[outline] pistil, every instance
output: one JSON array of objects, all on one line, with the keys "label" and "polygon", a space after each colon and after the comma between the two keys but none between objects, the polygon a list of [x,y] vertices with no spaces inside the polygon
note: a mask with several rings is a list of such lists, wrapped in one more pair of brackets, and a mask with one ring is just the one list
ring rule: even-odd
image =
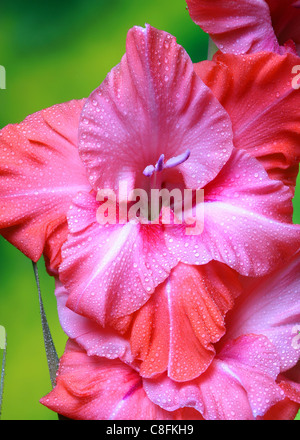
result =
[{"label": "pistil", "polygon": [[[145,168],[143,172],[144,176],[149,177],[150,179],[150,192],[152,195],[152,190],[161,190],[162,182],[162,178],[159,174],[164,170],[171,169],[185,162],[190,156],[190,150],[188,149],[183,153],[177,156],[171,158],[165,162],[165,157],[162,153],[155,165],[149,165]],[[152,205],[151,197],[150,195],[149,204],[149,208],[148,212],[150,213],[150,218],[152,219],[151,213],[151,209]],[[156,213],[158,216],[162,206],[162,202],[160,200],[159,207],[159,212]]]},{"label": "pistil", "polygon": [[166,169],[174,168],[175,167],[183,163],[189,158],[190,154],[190,150],[188,149],[183,153],[175,157],[170,158],[165,164],[164,160],[165,158],[164,154],[161,154],[155,166],[153,165],[149,165],[144,169],[143,173],[146,177],[150,177],[155,176],[157,172],[160,172]]}]

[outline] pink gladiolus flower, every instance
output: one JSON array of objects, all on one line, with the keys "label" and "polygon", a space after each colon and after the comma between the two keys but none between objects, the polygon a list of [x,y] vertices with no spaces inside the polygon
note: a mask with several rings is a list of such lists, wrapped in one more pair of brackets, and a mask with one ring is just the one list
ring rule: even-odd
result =
[{"label": "pink gladiolus flower", "polygon": [[300,51],[300,4],[298,0],[217,0],[213,1],[207,0],[186,0],[191,18],[197,24],[206,32],[209,33],[213,40],[222,52],[239,54],[260,52],[261,51],[269,51],[280,53],[290,52],[295,54]]},{"label": "pink gladiolus flower", "polygon": [[[146,29],[134,28],[128,33],[126,54],[119,65],[113,69],[101,86],[88,98],[82,112],[79,131],[79,151],[87,170],[94,193],[82,193],[78,195],[68,216],[70,234],[63,248],[63,260],[60,270],[60,278],[69,292],[67,305],[71,309],[104,325],[115,319],[138,310],[150,297],[158,285],[166,280],[173,268],[179,263],[202,265],[214,259],[227,264],[243,275],[262,275],[272,269],[278,261],[290,252],[288,243],[295,241],[295,251],[298,246],[299,228],[291,224],[291,193],[277,181],[269,179],[262,165],[245,152],[233,149],[230,121],[209,90],[196,75],[189,57],[170,35],[147,26]],[[160,159],[180,158],[189,150],[186,160],[172,159],[177,166],[156,171],[156,184],[168,188],[175,184],[180,187],[204,190],[204,232],[200,235],[186,236],[185,225],[146,225],[134,222],[122,224],[100,226],[96,220],[96,213],[100,204],[96,199],[96,193],[102,188],[112,188],[117,192],[121,181],[126,181],[129,189],[150,187],[153,169],[161,167]]]},{"label": "pink gladiolus flower", "polygon": [[[21,124],[4,128],[0,133],[1,163],[1,202],[0,225],[2,234],[35,261],[43,254],[49,262],[48,269],[58,274],[69,294],[67,302],[68,307],[104,326],[136,311],[148,301],[158,285],[164,282],[178,263],[202,265],[214,260],[224,263],[242,275],[261,276],[269,272],[292,251],[299,248],[300,228],[292,224],[292,207],[290,190],[277,180],[269,178],[262,164],[243,150],[250,149],[248,138],[241,135],[241,130],[251,124],[253,144],[260,148],[264,140],[285,132],[285,147],[293,150],[295,139],[287,134],[299,135],[299,125],[291,123],[265,127],[265,138],[261,137],[259,116],[252,118],[253,112],[244,118],[233,135],[230,117],[213,93],[194,72],[194,67],[187,54],[171,35],[148,26],[132,28],[128,33],[126,54],[101,85],[85,102],[75,102],[54,107],[29,117]],[[97,212],[101,203],[97,201],[97,192],[102,189],[118,190],[120,183],[125,181],[129,189],[142,188],[148,191],[152,187],[204,189],[204,232],[199,236],[186,236],[185,225],[144,224],[134,221],[113,225],[100,225],[97,221]],[[294,121],[296,111],[295,90],[291,87],[282,93],[280,110],[276,107],[277,97],[270,98],[268,110]],[[275,54],[269,66],[270,71],[293,61],[291,55],[279,59]],[[286,90],[286,79],[286,74],[278,78],[278,90]],[[288,161],[294,166],[298,165],[299,158],[295,155]],[[245,70],[254,63],[248,57],[244,62]],[[253,99],[260,103],[261,86]],[[275,146],[275,152],[283,150]]]},{"label": "pink gladiolus flower", "polygon": [[[300,304],[300,252],[277,272],[251,283],[244,290],[226,318],[226,333],[215,346],[215,356],[207,370],[192,381],[174,381],[165,373],[158,374],[153,378],[148,378],[143,375],[142,351],[134,358],[135,342],[129,346],[126,337],[109,335],[102,328],[65,308],[62,289],[58,295],[61,320],[75,340],[68,343],[65,355],[61,359],[56,388],[40,401],[52,410],[74,419],[169,419],[186,418],[216,420],[294,418],[300,405],[299,368],[300,345],[299,330]],[[146,331],[139,338],[152,338],[147,332],[147,323],[151,315],[151,304],[142,308]],[[157,313],[165,314],[162,299]],[[160,351],[148,352],[153,359]],[[211,270],[208,264],[203,270]],[[152,359],[153,367],[156,360]],[[155,329],[152,333],[155,339]]]},{"label": "pink gladiolus flower", "polygon": [[[217,55],[212,62],[204,62],[194,66],[187,54],[171,35],[147,25],[145,29],[136,27],[128,32],[125,56],[88,99],[59,105],[30,116],[20,124],[6,126],[0,133],[0,226],[1,234],[35,262],[44,254],[49,272],[56,276],[58,306],[62,327],[71,339],[63,356],[55,390],[42,403],[71,418],[195,418],[216,419],[273,417],[280,404],[292,415],[299,398],[299,391],[293,376],[300,350],[286,346],[299,314],[298,256],[287,268],[241,294],[240,276],[264,277],[300,248],[300,228],[292,223],[292,199],[299,163],[299,115],[297,92],[292,86],[291,68],[299,58],[292,54]],[[186,223],[177,224],[175,208],[162,208],[156,224],[126,218],[113,224],[100,224],[98,216],[103,201],[98,198],[100,190],[118,191],[124,182],[128,192],[140,187],[150,195],[152,189],[204,190],[204,226],[198,216],[196,225],[202,234],[186,235]],[[297,305],[290,310],[277,290],[281,282],[285,295]],[[171,212],[172,223],[164,225],[161,220]],[[116,199],[118,208],[122,206],[124,194]]]}]

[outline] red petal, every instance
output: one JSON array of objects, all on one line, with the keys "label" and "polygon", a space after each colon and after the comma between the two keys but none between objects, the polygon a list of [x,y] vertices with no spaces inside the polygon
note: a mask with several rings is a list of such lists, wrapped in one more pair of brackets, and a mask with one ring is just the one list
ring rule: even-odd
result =
[{"label": "red petal", "polygon": [[299,59],[291,54],[287,54],[282,56],[270,53],[263,53],[243,56],[223,55],[219,53],[212,62],[199,63],[195,67],[197,73],[212,90],[229,114],[233,125],[235,147],[245,150],[261,162],[271,178],[280,180],[293,189],[295,187],[300,158],[300,132],[299,91],[291,87],[294,76],[291,69],[299,63]]},{"label": "red petal", "polygon": [[134,356],[142,360],[140,374],[145,377],[152,377],[167,370],[170,378],[177,381],[185,381],[193,379],[205,371],[211,362],[215,354],[213,343],[217,342],[225,332],[224,318],[227,311],[233,306],[234,298],[239,292],[238,276],[235,272],[221,263],[212,262],[207,265],[196,267],[180,264],[172,271],[168,280],[157,288],[151,299],[135,315],[130,340]]},{"label": "red petal", "polygon": [[72,199],[78,191],[90,188],[85,174],[85,170],[79,158],[77,147],[77,138],[79,117],[85,100],[81,100],[58,105],[34,114],[26,118],[22,123],[5,127],[0,133],[0,153],[1,157],[0,166],[0,229],[3,236],[30,258],[35,261],[39,259],[46,245],[46,255],[52,262],[52,267],[56,268],[60,260],[60,248],[66,237],[66,214]]}]

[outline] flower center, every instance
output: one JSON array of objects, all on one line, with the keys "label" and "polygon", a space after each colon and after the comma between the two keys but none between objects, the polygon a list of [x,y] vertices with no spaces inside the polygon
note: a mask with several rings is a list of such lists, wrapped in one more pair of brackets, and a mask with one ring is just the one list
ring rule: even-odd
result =
[{"label": "flower center", "polygon": [[163,170],[173,168],[183,163],[189,158],[190,154],[190,150],[188,148],[185,153],[169,159],[165,164],[164,159],[165,159],[164,154],[160,156],[155,166],[153,165],[149,165],[144,169],[143,173],[146,177],[150,177],[155,173],[163,171]]},{"label": "flower center", "polygon": [[[148,211],[149,219],[157,218],[163,205],[168,206],[173,209],[176,204],[176,193],[178,199],[182,201],[182,192],[179,187],[183,185],[179,185],[178,189],[174,187],[174,181],[172,185],[171,183],[172,189],[171,193],[166,187],[168,182],[163,181],[162,171],[172,169],[185,162],[190,156],[190,150],[188,149],[183,153],[175,157],[171,158],[165,162],[165,157],[162,153],[155,165],[147,165],[143,172],[143,175],[150,178],[150,188],[148,202]],[[171,203],[171,195],[172,197],[173,203]]]}]

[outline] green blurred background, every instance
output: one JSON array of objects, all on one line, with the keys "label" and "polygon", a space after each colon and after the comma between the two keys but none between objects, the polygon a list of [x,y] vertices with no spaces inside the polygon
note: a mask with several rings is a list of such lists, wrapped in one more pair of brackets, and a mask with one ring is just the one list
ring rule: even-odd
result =
[{"label": "green blurred background", "polygon": [[[6,68],[6,90],[0,90],[0,127],[23,120],[28,114],[64,101],[86,97],[101,83],[112,67],[118,64],[125,50],[125,42],[128,29],[135,25],[150,24],[173,34],[195,62],[206,59],[208,38],[190,19],[186,7],[185,0],[130,0],[69,0],[64,2],[60,0],[12,0],[1,6],[0,27],[0,64]],[[50,419],[57,420],[57,416],[39,403],[39,399],[51,389],[42,335],[38,299],[31,262],[18,251],[0,237],[0,324],[5,327],[8,335],[6,371],[2,420]],[[62,355],[66,340],[58,321],[53,280],[46,274],[42,260],[39,267],[44,304],[58,355]],[[300,224],[300,188],[295,199],[295,221]]]}]

